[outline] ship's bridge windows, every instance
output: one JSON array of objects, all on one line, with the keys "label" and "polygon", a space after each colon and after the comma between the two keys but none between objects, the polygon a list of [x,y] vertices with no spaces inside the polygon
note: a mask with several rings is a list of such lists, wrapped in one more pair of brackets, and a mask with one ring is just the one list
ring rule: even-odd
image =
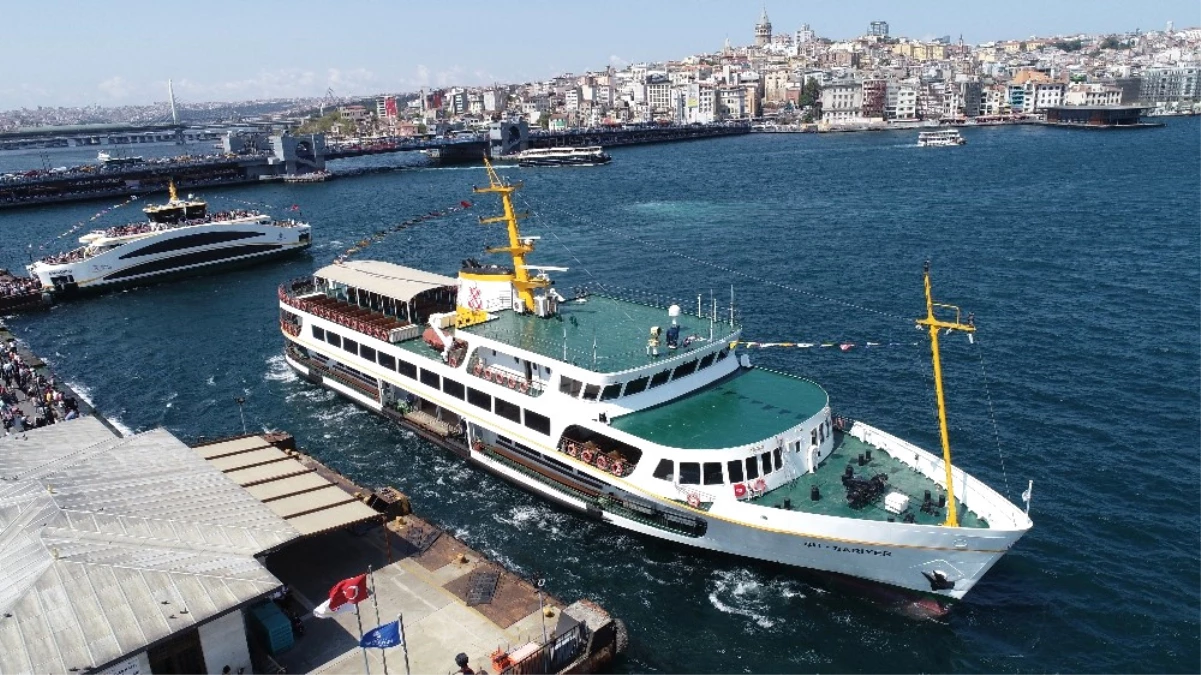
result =
[{"label": "ship's bridge windows", "polygon": [[488,411],[492,411],[492,405],[491,396],[468,386],[467,391],[467,401],[473,405]]},{"label": "ship's bridge windows", "polygon": [[680,462],[680,469],[679,484],[692,485],[700,484],[701,480],[701,467],[700,463],[694,462]]},{"label": "ship's bridge windows", "polygon": [[465,387],[463,384],[449,378],[443,378],[442,387],[444,392],[451,396],[461,400],[465,399]]},{"label": "ship's bridge windows", "polygon": [[669,379],[671,372],[670,370],[664,370],[651,377],[648,388],[653,388],[666,383]]},{"label": "ship's bridge windows", "polygon": [[722,466],[720,462],[707,462],[703,464],[703,483],[706,485],[723,484]]},{"label": "ship's bridge windows", "polygon": [[521,408],[518,406],[500,398],[496,398],[494,402],[496,414],[509,420],[517,423],[521,423]]},{"label": "ship's bridge windows", "polygon": [[698,363],[695,359],[681,365],[676,368],[673,375],[673,379],[677,379],[691,374],[696,371]]},{"label": "ship's bridge windows", "polygon": [[811,431],[811,444],[815,446],[818,445],[818,432],[816,428]]},{"label": "ship's bridge windows", "polygon": [[402,359],[397,361],[397,372],[404,376],[414,379],[417,379],[417,366]]},{"label": "ship's bridge windows", "polygon": [[766,476],[768,474],[772,472],[771,452],[763,452],[760,457],[762,465],[762,474]]},{"label": "ship's bridge windows", "polygon": [[356,355],[358,354],[358,342],[349,338],[343,338],[342,345],[343,350]]},{"label": "ship's bridge windows", "polygon": [[661,459],[652,474],[654,478],[670,481],[674,481],[675,471],[674,461],[669,459]]},{"label": "ship's bridge windows", "polygon": [[578,397],[584,386],[582,382],[565,376],[560,376],[560,383],[559,388],[560,392],[574,398]]},{"label": "ship's bridge windows", "polygon": [[731,483],[736,483],[744,481],[743,463],[742,460],[736,460],[727,461],[727,472]]},{"label": "ship's bridge windows", "polygon": [[782,467],[782,455],[780,447],[777,447],[773,450],[772,454],[774,462],[774,469],[779,471]]},{"label": "ship's bridge windows", "polygon": [[619,397],[621,393],[622,383],[613,383],[606,386],[603,390],[600,398],[602,401],[607,400],[611,400]]},{"label": "ship's bridge windows", "polygon": [[600,392],[600,386],[596,384],[587,384],[584,389],[584,393],[583,397],[588,400],[596,400]]},{"label": "ship's bridge windows", "polygon": [[341,340],[339,335],[331,331],[326,333],[326,341],[331,345],[335,347],[341,347]]},{"label": "ship's bridge windows", "polygon": [[325,340],[325,330],[322,328],[315,325],[311,325],[311,331],[312,335],[315,339],[323,341]]},{"label": "ship's bridge windows", "polygon": [[750,456],[745,459],[746,476],[747,480],[752,480],[757,478],[760,476],[758,458],[755,456]]},{"label": "ship's bridge windows", "polygon": [[524,412],[524,423],[526,427],[545,435],[550,435],[551,431],[549,418],[545,416],[526,409]]},{"label": "ship's bridge windows", "polygon": [[628,396],[640,393],[646,389],[648,384],[649,378],[644,376],[630,381],[626,384],[625,391],[625,395]]},{"label": "ship's bridge windows", "polygon": [[362,358],[366,360],[374,362],[376,359],[376,350],[372,348],[365,345],[360,345],[359,353]]},{"label": "ship's bridge windows", "polygon": [[435,372],[430,371],[423,368],[420,371],[420,382],[436,389],[440,389],[440,376]]},{"label": "ship's bridge windows", "polygon": [[377,353],[377,361],[379,365],[392,371],[396,371],[396,359],[391,355],[381,352]]}]

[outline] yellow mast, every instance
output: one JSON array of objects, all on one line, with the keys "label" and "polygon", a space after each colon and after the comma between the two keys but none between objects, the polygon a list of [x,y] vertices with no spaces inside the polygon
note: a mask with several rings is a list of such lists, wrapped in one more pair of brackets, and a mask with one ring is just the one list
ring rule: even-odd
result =
[{"label": "yellow mast", "polygon": [[175,185],[173,179],[169,179],[169,185],[168,183],[169,193],[169,201],[174,202],[178,201],[177,190]]},{"label": "yellow mast", "polygon": [[[948,499],[945,526],[958,527],[957,509],[954,494],[951,457],[942,379],[938,335],[940,329],[958,330],[970,333],[975,331],[970,313],[966,324],[960,322],[960,309],[956,306],[933,302],[931,292],[930,266],[927,260],[923,270],[927,313],[926,318],[915,321],[919,325],[928,326],[932,349],[934,377],[944,463],[946,475],[946,486]],[[956,314],[954,323],[935,319],[934,307],[954,309]]]},{"label": "yellow mast", "polygon": [[520,234],[518,220],[528,217],[528,213],[516,213],[513,207],[511,195],[522,186],[521,182],[510,184],[504,183],[492,167],[487,158],[483,160],[491,183],[488,187],[474,188],[474,193],[497,193],[501,196],[504,213],[500,216],[485,218],[481,217],[479,223],[484,224],[503,222],[507,225],[509,243],[508,247],[490,247],[485,250],[489,253],[510,253],[513,261],[514,271],[513,285],[526,310],[530,313],[534,311],[533,289],[549,286],[549,282],[544,279],[531,279],[525,264],[525,255],[532,252],[534,248],[532,241],[523,241]]}]

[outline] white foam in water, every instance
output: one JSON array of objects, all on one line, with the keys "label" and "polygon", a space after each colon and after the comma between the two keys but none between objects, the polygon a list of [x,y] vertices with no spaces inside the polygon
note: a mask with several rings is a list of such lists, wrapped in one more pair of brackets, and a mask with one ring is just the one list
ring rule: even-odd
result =
[{"label": "white foam in water", "polygon": [[207,385],[211,386],[215,386],[215,375],[211,375],[206,382]]},{"label": "white foam in water", "polygon": [[286,363],[283,355],[276,355],[267,359],[267,371],[264,375],[264,379],[269,381],[292,382],[299,380],[297,373]]},{"label": "white foam in water", "polygon": [[112,425],[115,428],[121,433],[121,435],[126,437],[134,435],[134,431],[121,422],[119,418],[113,417],[105,417]]},{"label": "white foam in water", "polygon": [[[763,628],[772,628],[776,622],[758,610],[764,610],[763,603],[759,598],[764,585],[753,578],[750,572],[744,569],[730,571],[716,570],[717,579],[715,581],[716,589],[709,594],[709,600],[714,607],[724,613],[747,617]],[[729,598],[731,605],[719,599],[721,595],[733,596]]]}]

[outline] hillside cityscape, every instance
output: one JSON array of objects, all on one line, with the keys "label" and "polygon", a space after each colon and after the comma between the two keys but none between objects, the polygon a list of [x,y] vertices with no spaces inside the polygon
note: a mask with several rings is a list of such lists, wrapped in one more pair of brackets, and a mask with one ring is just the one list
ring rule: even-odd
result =
[{"label": "hillside cityscape", "polygon": [[[833,127],[913,121],[1037,115],[1048,107],[1064,105],[1143,105],[1153,114],[1191,114],[1201,109],[1201,28],[1176,29],[1170,22],[1161,30],[1105,35],[1063,35],[969,45],[951,36],[926,41],[891,35],[887,21],[871,21],[862,35],[849,39],[829,39],[807,24],[794,31],[779,31],[766,11],[746,30],[751,43],[735,47],[728,38],[718,51],[657,63],[637,63],[578,74],[566,73],[545,81],[365,95],[338,95],[330,89],[326,96],[227,103],[180,103],[180,120],[187,124],[275,123],[307,132],[322,131],[337,136],[406,136],[482,126],[493,120],[521,117],[533,127],[551,130],[646,122],[703,123],[752,119]],[[0,131],[55,125],[170,122],[172,109],[167,101],[144,106],[27,108],[0,112]]]}]

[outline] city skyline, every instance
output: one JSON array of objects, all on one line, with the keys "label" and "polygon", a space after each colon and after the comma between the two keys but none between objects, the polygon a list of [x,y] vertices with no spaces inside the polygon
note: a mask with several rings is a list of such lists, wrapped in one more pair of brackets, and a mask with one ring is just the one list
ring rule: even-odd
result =
[{"label": "city skyline", "polygon": [[[836,8],[807,3],[656,2],[643,5],[607,3],[596,10],[534,2],[498,10],[495,4],[461,3],[452,11],[427,5],[374,6],[331,14],[328,5],[311,2],[239,4],[221,1],[207,4],[202,11],[174,11],[140,0],[112,6],[65,2],[7,8],[11,24],[29,28],[6,36],[0,47],[0,56],[10,67],[10,75],[0,85],[0,110],[43,106],[134,105],[166,100],[166,80],[173,79],[177,98],[188,103],[322,96],[330,89],[339,97],[430,88],[544,80],[559,74],[683,58],[687,55],[717,51],[727,38],[734,45],[753,44],[753,28],[765,6],[776,33],[793,33],[807,22],[819,36],[845,40],[865,33],[870,20],[888,21],[893,35],[919,39],[962,36],[968,44],[1043,36],[1162,30],[1169,20],[1179,29],[1201,25],[1195,4],[1175,0],[1148,8],[1126,4],[1056,3],[1046,7],[1029,0],[1009,4],[1002,15],[985,5],[912,7],[872,1]],[[74,17],[69,24],[40,20],[48,14]]]}]

